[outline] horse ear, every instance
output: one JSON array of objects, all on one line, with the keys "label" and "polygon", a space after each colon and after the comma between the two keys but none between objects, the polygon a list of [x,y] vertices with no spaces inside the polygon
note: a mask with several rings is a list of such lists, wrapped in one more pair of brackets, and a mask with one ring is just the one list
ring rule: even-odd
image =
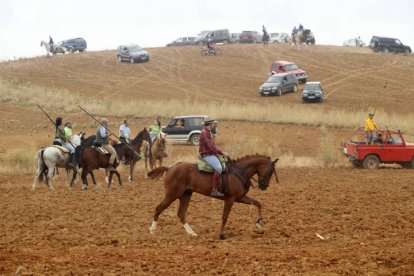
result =
[{"label": "horse ear", "polygon": [[274,159],[276,160],[272,162],[273,166],[276,162],[277,164],[277,161],[280,159],[278,158],[276,159]]}]

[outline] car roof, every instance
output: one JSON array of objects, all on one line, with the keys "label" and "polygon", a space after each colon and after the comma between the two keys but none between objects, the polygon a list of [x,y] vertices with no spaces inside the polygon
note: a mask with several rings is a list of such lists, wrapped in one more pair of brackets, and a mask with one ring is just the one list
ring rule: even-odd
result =
[{"label": "car roof", "polygon": [[290,75],[294,75],[296,78],[296,74],[292,72],[287,72],[283,73],[277,73],[270,76],[281,76]]},{"label": "car roof", "polygon": [[132,47],[137,46],[141,48],[143,47],[141,47],[137,44],[124,44],[119,46],[118,45],[118,49],[120,47]]},{"label": "car roof", "polygon": [[282,65],[295,64],[294,62],[286,61],[282,61],[284,60],[280,61],[274,61],[274,63],[280,63]]},{"label": "car roof", "polygon": [[208,116],[206,115],[183,115],[181,116],[176,116],[172,119],[187,118],[198,117],[202,117],[204,118]]},{"label": "car roof", "polygon": [[305,84],[321,84],[321,82],[319,81],[314,81],[310,82],[306,82]]}]

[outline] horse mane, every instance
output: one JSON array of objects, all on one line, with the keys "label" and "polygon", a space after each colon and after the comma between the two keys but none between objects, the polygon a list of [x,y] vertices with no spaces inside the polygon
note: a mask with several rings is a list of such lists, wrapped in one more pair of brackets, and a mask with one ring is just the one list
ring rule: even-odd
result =
[{"label": "horse mane", "polygon": [[[148,128],[144,128],[143,130],[139,132],[133,140],[133,142],[139,142],[143,140],[145,140],[145,138],[149,139],[150,139],[149,133],[147,129]],[[145,134],[145,137],[144,136]]]},{"label": "horse mane", "polygon": [[260,154],[256,154],[252,155],[248,155],[235,159],[234,162],[240,162],[244,161],[248,159],[260,157],[265,158],[270,160],[272,159],[268,156],[267,156]]}]

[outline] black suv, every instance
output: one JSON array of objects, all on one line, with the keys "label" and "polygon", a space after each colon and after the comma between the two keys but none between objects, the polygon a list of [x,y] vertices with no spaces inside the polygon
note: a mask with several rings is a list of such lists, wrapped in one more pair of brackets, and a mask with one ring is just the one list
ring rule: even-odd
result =
[{"label": "black suv", "polygon": [[58,43],[61,47],[65,48],[69,53],[72,53],[77,51],[82,52],[87,48],[87,44],[84,38],[75,38],[74,39],[64,40]]},{"label": "black suv", "polygon": [[273,74],[260,86],[259,91],[260,96],[266,96],[275,95],[280,96],[284,93],[289,91],[296,92],[298,88],[298,79],[294,73],[282,73],[278,74]]},{"label": "black suv", "polygon": [[403,45],[399,39],[385,37],[373,36],[369,45],[369,46],[374,52],[378,52],[389,53],[389,52],[398,53],[410,54],[411,53],[411,49],[409,46]]},{"label": "black suv", "polygon": [[[189,142],[194,145],[198,145],[199,141],[200,133],[204,126],[204,119],[208,116],[204,115],[191,115],[189,116],[182,116],[174,117],[170,123],[166,126],[162,127],[162,132],[166,134],[166,140],[174,142]],[[217,123],[212,132],[215,136],[217,133]]]}]

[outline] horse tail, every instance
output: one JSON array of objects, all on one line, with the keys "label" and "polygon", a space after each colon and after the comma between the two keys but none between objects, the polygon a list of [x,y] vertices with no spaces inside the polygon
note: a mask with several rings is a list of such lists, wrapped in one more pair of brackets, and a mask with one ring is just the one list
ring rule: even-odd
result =
[{"label": "horse tail", "polygon": [[158,177],[164,173],[165,172],[169,170],[169,168],[167,167],[162,166],[162,167],[155,168],[155,169],[147,173],[147,176],[152,179],[154,179]]},{"label": "horse tail", "polygon": [[40,172],[39,176],[38,177],[39,182],[41,183],[44,181],[43,177],[46,176],[48,168],[47,167],[44,160],[44,150],[46,149],[42,149],[38,152],[37,156],[38,162],[38,169]]}]

